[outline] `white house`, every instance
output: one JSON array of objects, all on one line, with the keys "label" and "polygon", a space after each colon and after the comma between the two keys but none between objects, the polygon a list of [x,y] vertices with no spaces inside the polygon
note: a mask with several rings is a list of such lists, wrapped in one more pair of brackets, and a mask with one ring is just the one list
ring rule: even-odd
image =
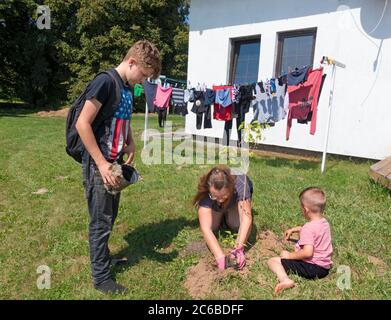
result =
[{"label": "white house", "polygon": [[[191,84],[204,83],[208,86],[228,83],[240,72],[246,73],[259,81],[279,75],[289,63],[308,64],[318,68],[322,56],[329,56],[346,64],[346,69],[337,69],[328,147],[328,153],[375,159],[382,159],[391,155],[391,1],[385,0],[280,0],[276,1],[254,0],[191,0],[188,71],[188,80]],[[289,141],[285,140],[286,119],[265,130],[263,144],[322,152],[325,138],[329,100],[332,66],[325,66],[326,77],[318,107],[317,131],[314,136],[309,134],[309,125],[293,123]],[[196,115],[190,111],[186,118],[186,133],[210,137],[223,138],[224,122],[213,120],[211,129],[196,130]],[[246,50],[237,50],[250,43],[251,55],[241,57],[243,61],[250,58],[246,71],[243,67],[239,71],[235,56],[246,54]],[[253,113],[252,108],[246,116],[246,122],[252,121]],[[236,129],[232,132],[231,139],[237,139]],[[233,129],[236,128],[234,119]]]}]

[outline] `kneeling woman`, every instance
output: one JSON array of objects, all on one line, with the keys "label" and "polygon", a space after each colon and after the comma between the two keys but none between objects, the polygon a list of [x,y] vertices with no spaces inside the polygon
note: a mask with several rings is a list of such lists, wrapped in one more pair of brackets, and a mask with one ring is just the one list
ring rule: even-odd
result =
[{"label": "kneeling woman", "polygon": [[227,166],[221,165],[212,169],[205,175],[201,177],[198,187],[198,193],[194,198],[193,203],[198,209],[198,216],[201,230],[208,247],[213,254],[216,260],[218,268],[222,270],[226,268],[226,262],[225,255],[214,233],[221,225],[223,221],[232,232],[238,233],[235,247],[231,252],[231,257],[236,259],[238,268],[242,269],[246,263],[244,252],[244,247],[250,234],[252,225],[251,200],[253,189],[251,180],[245,175],[234,175]]}]

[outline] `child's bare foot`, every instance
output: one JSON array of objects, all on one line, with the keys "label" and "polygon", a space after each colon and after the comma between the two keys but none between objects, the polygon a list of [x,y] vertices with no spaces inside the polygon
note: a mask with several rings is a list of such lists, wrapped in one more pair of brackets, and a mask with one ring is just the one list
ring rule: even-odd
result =
[{"label": "child's bare foot", "polygon": [[279,284],[276,285],[275,289],[275,293],[277,294],[284,289],[293,288],[295,285],[294,281],[289,279],[279,283]]}]

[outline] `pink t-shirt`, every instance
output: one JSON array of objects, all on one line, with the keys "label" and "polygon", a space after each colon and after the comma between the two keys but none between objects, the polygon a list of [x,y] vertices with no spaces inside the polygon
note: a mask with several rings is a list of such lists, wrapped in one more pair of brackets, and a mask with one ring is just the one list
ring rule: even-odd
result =
[{"label": "pink t-shirt", "polygon": [[169,87],[165,88],[160,85],[158,85],[156,95],[154,101],[154,105],[158,108],[167,108],[169,107],[169,103],[172,91],[172,87]]},{"label": "pink t-shirt", "polygon": [[307,245],[313,245],[313,256],[310,258],[304,260],[305,262],[315,264],[324,268],[330,269],[332,265],[332,261],[331,259],[333,251],[331,239],[331,235],[330,226],[326,219],[322,217],[322,219],[309,222],[305,224],[302,228],[300,232],[300,238],[296,246],[295,251],[300,250],[302,246]]}]

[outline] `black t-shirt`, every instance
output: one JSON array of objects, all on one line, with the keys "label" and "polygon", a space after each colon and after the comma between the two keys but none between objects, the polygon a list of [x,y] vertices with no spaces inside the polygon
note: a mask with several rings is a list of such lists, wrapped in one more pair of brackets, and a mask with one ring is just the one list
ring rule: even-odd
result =
[{"label": "black t-shirt", "polygon": [[[133,97],[129,86],[125,85],[119,74],[115,70],[114,74],[121,87],[120,89],[121,99],[114,116],[106,120],[102,126],[96,131],[96,137],[101,151],[106,160],[111,161],[111,162],[118,159],[123,149],[126,145],[130,126],[130,122],[132,110]],[[94,98],[102,104],[102,108],[110,107],[115,102],[116,96],[116,87],[111,76],[105,73],[102,73],[95,78],[88,86],[86,90],[86,100],[90,100]]]},{"label": "black t-shirt", "polygon": [[215,211],[220,212],[227,210],[231,208],[236,205],[240,201],[247,200],[252,198],[253,189],[253,185],[251,179],[246,175],[235,175],[235,183],[234,194],[229,205],[225,208],[220,207],[217,201],[209,198],[211,197],[207,197],[199,201],[199,207],[210,208]]},{"label": "black t-shirt", "polygon": [[287,79],[288,85],[292,86],[293,85],[298,85],[301,83],[305,82],[307,79],[310,66],[307,66],[300,69],[293,71],[287,75]]}]

